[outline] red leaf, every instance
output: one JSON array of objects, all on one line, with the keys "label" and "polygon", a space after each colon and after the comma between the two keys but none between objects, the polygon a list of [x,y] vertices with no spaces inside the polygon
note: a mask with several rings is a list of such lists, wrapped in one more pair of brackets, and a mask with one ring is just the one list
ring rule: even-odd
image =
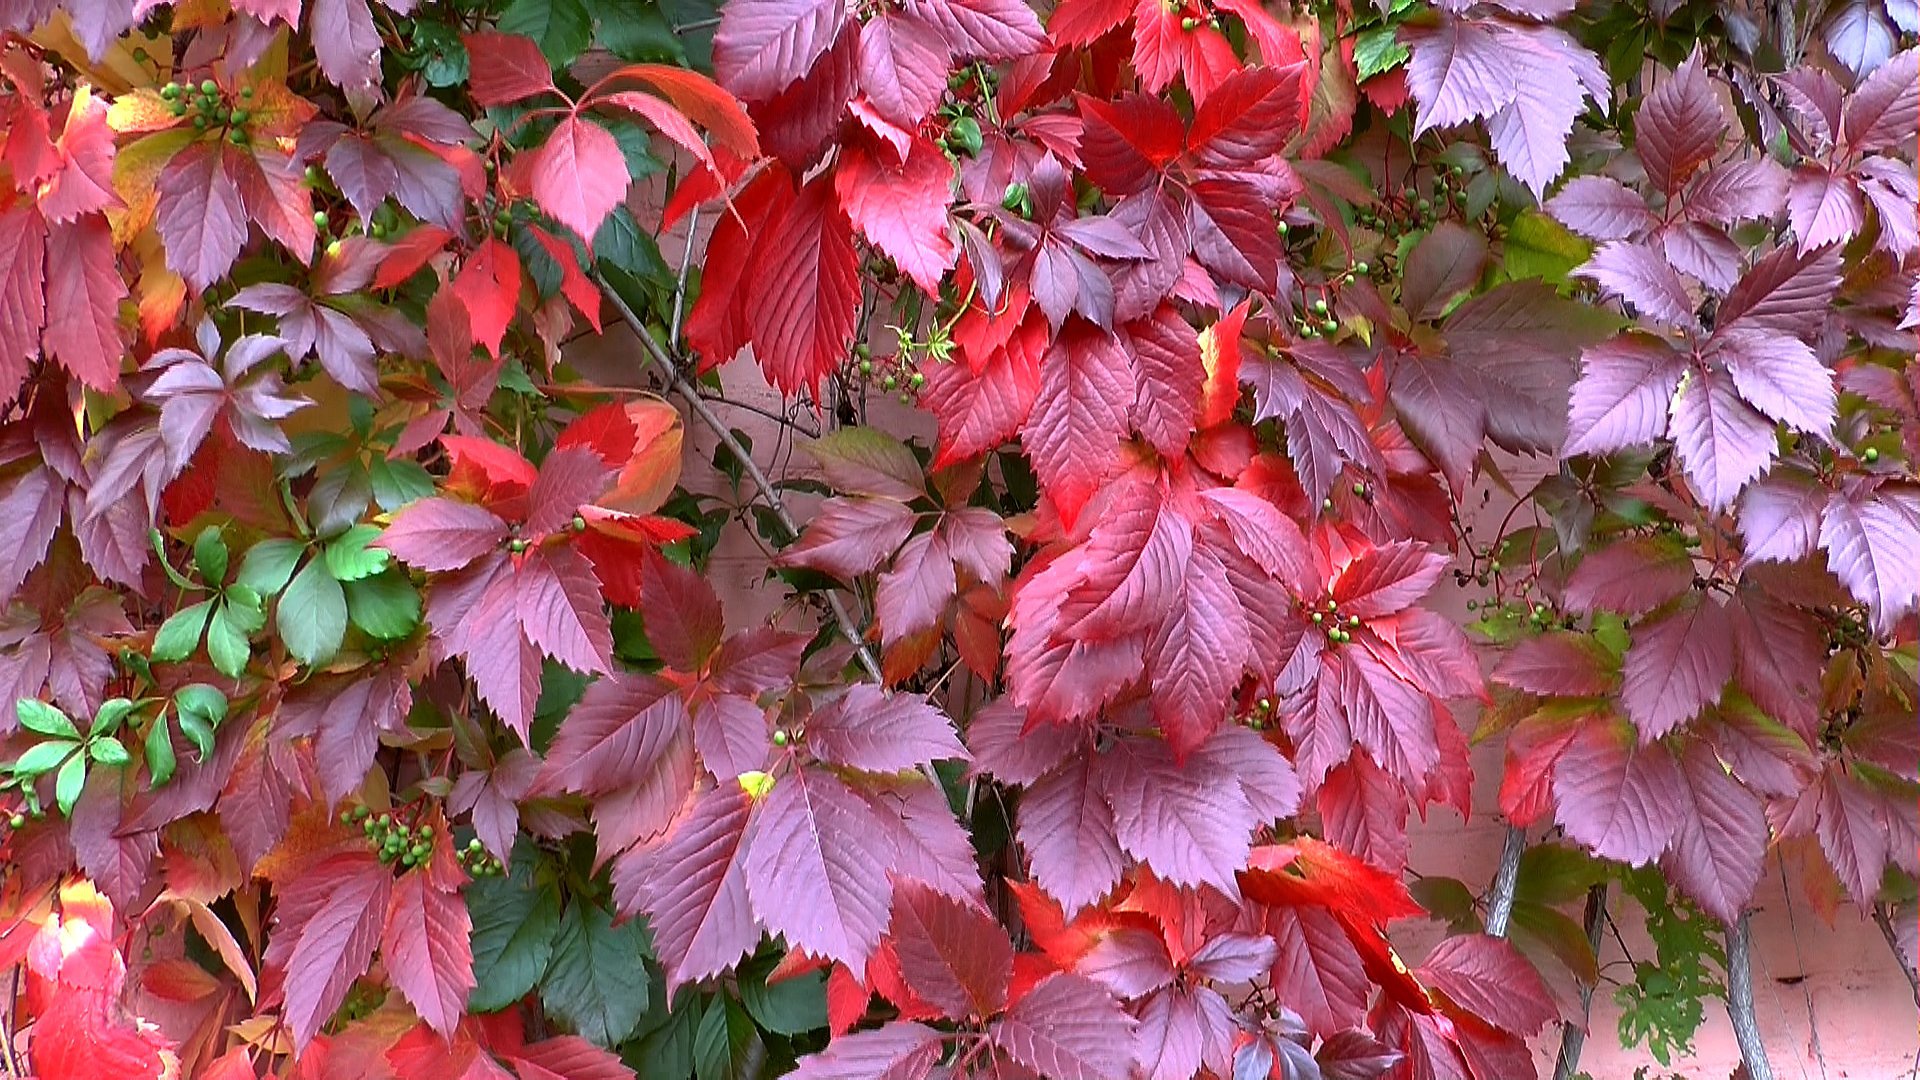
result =
[{"label": "red leaf", "polygon": [[1221,703],[1228,700],[1248,664],[1249,622],[1220,558],[1204,548],[1195,550],[1185,563],[1182,584],[1173,608],[1165,614],[1148,646],[1147,657],[1153,677],[1153,715],[1176,755],[1185,756],[1216,730],[1222,719]]},{"label": "red leaf", "polygon": [[1013,961],[1013,947],[1004,930],[984,912],[954,900],[917,883],[902,883],[896,887],[889,936],[898,958],[901,974],[913,992],[952,1018],[993,1017],[1005,1005]]},{"label": "red leaf", "polygon": [[1230,76],[1197,107],[1187,141],[1191,151],[1204,166],[1232,168],[1252,166],[1273,155],[1299,129],[1303,116],[1302,81],[1305,63],[1282,66],[1252,67]]},{"label": "red leaf", "polygon": [[554,89],[550,65],[534,41],[522,36],[491,31],[482,31],[462,35],[471,61],[469,92],[478,104],[488,107],[510,104]]},{"label": "red leaf", "polygon": [[1571,837],[1601,856],[1641,866],[1657,858],[1667,847],[1679,825],[1683,808],[1680,796],[1681,778],[1675,761],[1664,743],[1640,746],[1633,730],[1624,721],[1599,717],[1584,723],[1555,764],[1553,789],[1556,800],[1556,819]]},{"label": "red leaf", "polygon": [[757,814],[755,839],[746,856],[747,889],[756,915],[770,931],[784,935],[790,946],[862,969],[886,926],[892,893],[891,883],[875,870],[890,863],[886,833],[871,807],[841,781],[818,770],[798,769],[780,778]]},{"label": "red leaf", "polygon": [[[939,468],[980,455],[1009,441],[1027,420],[1039,392],[1041,358],[1049,342],[1048,323],[1038,310],[1030,309],[1004,348],[997,348],[988,357],[968,358],[969,364],[935,364],[923,372],[927,381],[921,389],[920,403],[939,420],[939,450],[932,465]],[[978,363],[978,372],[969,372],[972,363]]]},{"label": "red leaf", "polygon": [[779,554],[779,565],[810,567],[849,580],[870,572],[892,556],[913,529],[917,516],[903,503],[888,499],[834,497],[824,502],[819,513],[805,527],[800,540]]},{"label": "red leaf", "polygon": [[265,958],[267,967],[284,973],[284,1014],[296,1047],[304,1048],[338,1009],[355,980],[366,971],[380,937],[394,880],[391,869],[365,850],[332,856],[299,874],[281,891],[274,919],[275,929]]},{"label": "red leaf", "polygon": [[1020,0],[909,0],[908,9],[929,23],[940,28],[948,44],[961,54],[991,60],[1015,60],[1040,51],[1046,42],[1046,35],[1033,9]]},{"label": "red leaf", "polygon": [[1301,1015],[1309,1030],[1326,1038],[1360,1023],[1373,990],[1359,955],[1335,916],[1324,907],[1301,905],[1269,910],[1266,923],[1279,948],[1272,975],[1274,991]]},{"label": "red leaf", "polygon": [[1135,360],[1137,387],[1131,411],[1133,427],[1165,457],[1178,457],[1185,449],[1194,430],[1205,372],[1201,362],[1198,332],[1169,304],[1162,304],[1150,317],[1128,324],[1126,329]]},{"label": "red leaf", "polygon": [[1673,611],[1634,626],[1632,643],[1623,660],[1621,701],[1644,743],[1660,738],[1697,715],[1705,707],[1718,702],[1735,669],[1734,629],[1724,607],[1706,594],[1695,594],[1694,598]]},{"label": "red leaf", "polygon": [[535,793],[572,792],[603,795],[650,772],[676,739],[684,738],[689,722],[684,705],[673,685],[653,676],[637,675],[608,675],[589,686],[579,703],[569,710],[547,752],[545,763],[534,786]]},{"label": "red leaf", "polygon": [[762,240],[762,251],[779,254],[764,264],[749,285],[747,319],[757,359],[775,387],[791,395],[804,388],[817,395],[819,382],[848,359],[855,330],[854,322],[859,298],[859,265],[850,225],[834,194],[832,179],[822,176],[807,185],[776,226]]},{"label": "red leaf", "polygon": [[615,77],[634,79],[644,83],[666,100],[686,119],[705,128],[718,144],[741,159],[752,160],[760,155],[759,141],[750,119],[738,100],[703,74],[689,69],[660,64],[635,64],[621,67]]},{"label": "red leaf", "polygon": [[39,355],[41,331],[49,316],[45,295],[46,224],[30,205],[20,205],[0,213],[0,392],[12,395],[28,373],[30,362]]},{"label": "red leaf", "polygon": [[[572,113],[561,121],[534,157],[532,168],[532,194],[541,208],[571,230],[590,246],[604,218],[624,199],[630,180],[626,162],[614,137],[600,126]],[[483,341],[488,339],[476,325],[476,333]]]},{"label": "red leaf", "polygon": [[988,1028],[993,1042],[1016,1062],[1056,1080],[1116,1080],[1129,1075],[1133,1062],[1133,1021],[1104,989],[1087,979],[1059,973],[1044,979]]},{"label": "red leaf", "polygon": [[669,997],[681,986],[719,975],[741,959],[761,937],[749,906],[744,858],[747,849],[750,800],[736,787],[701,794],[680,827],[658,846],[638,849],[616,861],[612,874],[616,900],[623,912],[646,912],[657,952],[666,970]]},{"label": "red leaf", "polygon": [[1048,493],[1064,520],[1071,521],[1118,459],[1120,442],[1127,430],[1127,416],[1135,395],[1130,359],[1117,340],[1088,323],[1076,322],[1057,337],[1042,363],[1039,392],[1022,432],[1022,442]]},{"label": "red leaf", "polygon": [[1407,790],[1356,748],[1346,763],[1329,771],[1316,796],[1326,839],[1335,846],[1397,876],[1405,870],[1407,855]]},{"label": "red leaf", "polygon": [[1523,1036],[1534,1035],[1557,1016],[1552,994],[1531,963],[1507,940],[1483,934],[1451,936],[1436,946],[1415,974],[1482,1019],[1498,1028]]},{"label": "red leaf", "polygon": [[84,91],[73,96],[63,131],[55,144],[57,164],[50,176],[41,182],[36,197],[41,214],[50,222],[65,223],[121,204],[113,185],[114,155],[114,134],[108,125],[108,111],[102,100]]},{"label": "red leaf", "polygon": [[[569,1035],[550,1038],[523,1047],[509,1055],[523,1080],[629,1080],[634,1080],[635,1075],[613,1051],[596,1046],[582,1037]],[[531,1074],[529,1067],[540,1070],[538,1075]],[[484,1080],[470,1077],[461,1080]]]},{"label": "red leaf", "polygon": [[119,304],[129,293],[117,266],[111,232],[105,218],[90,216],[74,222],[50,227],[46,250],[59,254],[48,263],[45,296],[47,313],[44,343],[49,355],[87,386],[106,393],[117,387],[122,358],[126,355],[126,338],[118,323]]},{"label": "red leaf", "polygon": [[1333,585],[1332,597],[1339,602],[1340,614],[1368,620],[1395,613],[1410,606],[1428,593],[1448,565],[1447,557],[1416,542],[1395,541],[1366,551],[1347,565]]},{"label": "red leaf", "polygon": [[733,199],[733,212],[722,214],[709,237],[700,292],[686,320],[685,334],[688,344],[700,355],[702,371],[732,359],[749,341],[748,297],[753,291],[755,257],[793,199],[792,181],[784,169],[772,168],[764,170]]},{"label": "red leaf", "polygon": [[482,556],[500,549],[509,535],[506,523],[483,507],[470,503],[435,497],[415,500],[397,512],[386,529],[373,545],[391,551],[396,559],[422,570],[443,572],[461,569]]},{"label": "red leaf", "polygon": [[1149,187],[1183,151],[1187,137],[1178,115],[1166,102],[1142,95],[1128,95],[1112,103],[1085,95],[1078,99],[1084,125],[1081,150],[1086,175],[1101,187],[1116,194],[1127,194]]},{"label": "red leaf", "polygon": [[444,889],[428,883],[429,873],[424,869],[402,874],[392,888],[380,948],[389,978],[424,1022],[444,1036],[450,1035],[464,1013],[468,993],[475,985],[470,940],[471,920],[458,888]]},{"label": "red leaf", "polygon": [[[559,268],[562,276],[561,292],[575,308],[584,316],[597,332],[602,330],[601,314],[602,298],[597,287],[582,270],[579,257],[574,248],[537,226],[530,226],[529,230],[535,239]],[[387,263],[383,263],[382,274],[386,273]]]},{"label": "red leaf", "polygon": [[452,283],[453,291],[467,309],[474,340],[484,345],[493,356],[499,357],[501,341],[513,317],[520,293],[522,276],[520,261],[513,249],[500,240],[489,237],[467,259]]},{"label": "red leaf", "polygon": [[904,162],[897,165],[884,162],[862,143],[845,146],[835,173],[836,192],[854,227],[888,257],[928,295],[938,294],[941,280],[954,265],[958,250],[948,233],[947,216],[954,178],[953,166],[939,148],[922,137],[914,139]]}]

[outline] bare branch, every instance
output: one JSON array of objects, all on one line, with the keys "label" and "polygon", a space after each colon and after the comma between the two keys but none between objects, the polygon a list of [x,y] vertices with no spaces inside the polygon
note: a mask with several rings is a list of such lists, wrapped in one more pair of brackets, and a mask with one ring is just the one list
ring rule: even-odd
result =
[{"label": "bare branch", "polygon": [[[1585,1040],[1595,986],[1583,983],[1578,989],[1581,1011],[1580,1023],[1564,1023],[1562,1039],[1553,1075],[1554,1080],[1571,1080],[1577,1071]],[[1604,927],[1607,921],[1607,885],[1604,881],[1590,886],[1587,897],[1583,924],[1587,939],[1597,958]]]},{"label": "bare branch", "polygon": [[1727,927],[1726,936],[1727,978],[1727,1008],[1745,1069],[1749,1080],[1773,1080],[1774,1076],[1763,1044],[1753,997],[1749,916],[1744,911],[1735,922]]},{"label": "bare branch", "polygon": [[1526,847],[1526,834],[1524,828],[1508,825],[1505,832],[1500,864],[1488,893],[1488,912],[1486,922],[1486,933],[1494,937],[1505,938],[1508,933],[1514,903],[1520,861]]}]

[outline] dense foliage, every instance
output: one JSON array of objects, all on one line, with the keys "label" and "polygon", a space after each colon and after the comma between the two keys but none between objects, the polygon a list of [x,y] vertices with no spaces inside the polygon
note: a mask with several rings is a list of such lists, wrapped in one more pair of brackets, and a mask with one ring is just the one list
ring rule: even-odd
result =
[{"label": "dense foliage", "polygon": [[[14,967],[7,1070],[42,1077],[670,1077],[1499,1078],[1535,1075],[1527,1040],[1581,1012],[1597,950],[1570,908],[1621,878],[1677,958],[1629,976],[1624,1034],[1669,1055],[1697,1023],[1771,856],[1822,906],[1884,913],[1912,898],[1920,844],[1915,618],[1920,582],[1915,4],[1501,1],[1304,6],[1243,0],[904,0],[380,0],[0,1],[0,576],[5,838],[0,958]],[[1472,808],[1478,743],[1518,843],[1493,888],[1407,874],[1409,815]],[[754,435],[804,433],[813,470],[769,475]],[[796,407],[756,417],[724,394],[744,368]],[[1388,932],[1427,913],[1451,934],[1412,966]],[[784,599],[766,626],[722,611],[751,586]],[[569,345],[604,330],[631,344],[621,371]]]}]

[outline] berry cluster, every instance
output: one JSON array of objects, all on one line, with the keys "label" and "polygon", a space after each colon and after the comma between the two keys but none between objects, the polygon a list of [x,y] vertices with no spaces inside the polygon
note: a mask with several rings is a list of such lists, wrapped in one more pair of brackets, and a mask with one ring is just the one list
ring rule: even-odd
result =
[{"label": "berry cluster", "polygon": [[1465,170],[1460,164],[1447,167],[1436,167],[1430,179],[1430,190],[1411,183],[1402,189],[1397,200],[1389,199],[1379,209],[1363,208],[1356,215],[1357,222],[1364,227],[1392,236],[1431,226],[1465,204],[1467,199]]},{"label": "berry cluster", "polygon": [[206,79],[197,84],[166,83],[160,90],[161,97],[168,102],[174,117],[185,117],[192,111],[192,125],[198,131],[223,130],[228,141],[237,146],[244,146],[249,141],[246,126],[254,114],[248,105],[255,93],[251,87],[242,88],[239,94],[242,104],[235,104],[212,79]]},{"label": "berry cluster", "polygon": [[436,830],[429,824],[410,825],[388,813],[373,814],[368,806],[359,805],[340,813],[340,819],[343,824],[359,823],[370,845],[382,863],[397,863],[405,869],[424,865],[431,857]]},{"label": "berry cluster", "polygon": [[455,859],[462,869],[472,878],[499,876],[505,872],[505,868],[501,861],[487,853],[482,842],[477,838],[472,838],[465,845],[454,848]]},{"label": "berry cluster", "polygon": [[1314,611],[1309,614],[1310,621],[1325,630],[1327,639],[1331,644],[1345,644],[1352,640],[1352,630],[1360,628],[1363,622],[1358,615],[1349,615],[1343,620],[1338,613],[1338,601],[1330,597],[1325,603],[1325,611]]}]

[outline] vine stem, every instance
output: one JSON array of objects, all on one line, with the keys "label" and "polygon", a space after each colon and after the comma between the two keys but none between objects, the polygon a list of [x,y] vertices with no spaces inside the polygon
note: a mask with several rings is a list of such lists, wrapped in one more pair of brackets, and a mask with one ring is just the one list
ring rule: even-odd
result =
[{"label": "vine stem", "polygon": [[1516,895],[1519,866],[1526,844],[1526,834],[1523,828],[1509,824],[1505,832],[1500,862],[1488,894],[1488,912],[1485,929],[1488,935],[1498,938],[1507,938]]},{"label": "vine stem", "polygon": [[[673,359],[648,331],[644,323],[604,277],[595,273],[596,286],[612,303],[622,319],[666,378],[671,389],[679,395],[698,418],[740,464],[789,540],[798,539],[799,528],[771,481],[698,390],[682,373]],[[825,597],[838,627],[853,647],[857,662],[874,682],[884,684],[885,679],[880,665],[840,596],[829,591]]]},{"label": "vine stem", "polygon": [[1916,1004],[1920,1006],[1920,978],[1901,948],[1896,930],[1886,907],[1877,903],[1873,906],[1872,918],[1880,930],[1894,956],[1914,995]]},{"label": "vine stem", "polygon": [[1775,1080],[1762,1040],[1753,998],[1749,915],[1743,911],[1738,919],[1726,928],[1727,983],[1727,1009],[1746,1072],[1750,1080]]},{"label": "vine stem", "polygon": [[[1553,1074],[1553,1080],[1571,1080],[1578,1068],[1586,1037],[1595,985],[1583,983],[1578,988],[1581,1016],[1580,1023],[1563,1023],[1562,1039]],[[1605,923],[1608,887],[1604,880],[1589,887],[1583,922],[1588,942],[1597,959]]]}]

